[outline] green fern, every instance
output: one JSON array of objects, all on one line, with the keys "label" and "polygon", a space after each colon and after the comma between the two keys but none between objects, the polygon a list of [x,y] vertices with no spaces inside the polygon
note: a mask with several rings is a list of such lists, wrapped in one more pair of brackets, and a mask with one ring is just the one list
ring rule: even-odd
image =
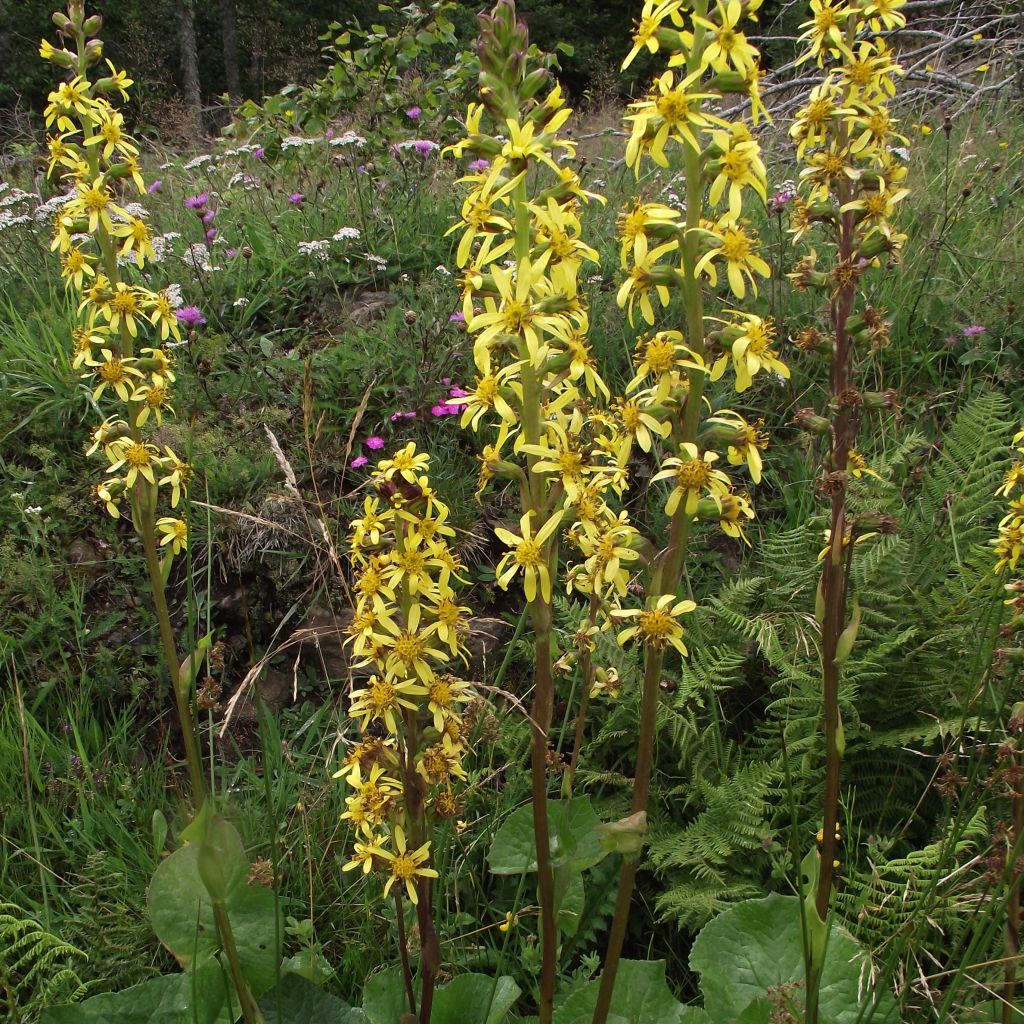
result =
[{"label": "green fern", "polygon": [[34,1021],[43,1008],[53,1002],[75,1002],[88,991],[77,971],[88,959],[85,953],[54,935],[14,904],[0,903],[0,995],[8,1010],[12,1024]]}]

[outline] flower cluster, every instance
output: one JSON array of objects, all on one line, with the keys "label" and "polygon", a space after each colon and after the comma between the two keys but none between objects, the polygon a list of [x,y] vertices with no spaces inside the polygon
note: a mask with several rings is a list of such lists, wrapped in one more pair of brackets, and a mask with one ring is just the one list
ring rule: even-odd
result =
[{"label": "flower cluster", "polygon": [[[892,226],[893,213],[910,192],[903,185],[908,170],[897,152],[907,144],[888,108],[902,71],[880,32],[904,26],[906,20],[899,10],[906,0],[870,0],[860,5],[830,0],[811,0],[812,18],[801,26],[806,49],[801,61],[814,60],[827,71],[822,83],[811,89],[807,103],[798,111],[790,133],[803,166],[792,217],[793,236],[799,238],[817,224],[834,231],[852,221],[852,253],[833,272],[832,281],[812,280],[819,285],[841,286],[849,278],[855,279],[884,252],[897,253],[906,237]],[[806,276],[793,276],[798,285],[807,284]]]},{"label": "flower cluster", "polygon": [[[1024,546],[1024,464],[1017,458],[1006,472],[1000,487],[995,491],[996,496],[1004,498],[1006,503],[1006,512],[998,525],[998,536],[991,541],[996,559],[995,569],[997,573],[1008,567],[1010,571],[1015,571]],[[1013,605],[1018,612],[1024,610],[1024,601],[1020,596],[1024,591],[1024,586],[1018,580],[1008,585],[1007,589],[1017,596],[1008,603]],[[1024,428],[1012,438],[1015,455],[1024,457]]]},{"label": "flower cluster", "polygon": [[426,839],[428,821],[452,820],[461,809],[455,788],[467,776],[462,764],[468,747],[462,710],[473,698],[472,686],[452,673],[449,666],[455,659],[465,661],[464,637],[469,609],[459,605],[454,585],[462,581],[460,560],[448,545],[455,532],[447,523],[449,511],[429,485],[429,457],[410,444],[379,462],[375,496],[365,498],[362,517],[352,520],[349,547],[355,571],[355,610],[347,635],[355,665],[370,670],[369,678],[351,693],[349,715],[358,722],[362,737],[348,752],[338,776],[351,788],[342,817],[349,822],[357,836],[348,869],[385,872],[385,896],[396,883],[416,904],[436,873],[430,866],[431,842]]},{"label": "flower cluster", "polygon": [[[131,80],[106,60],[108,74],[90,77],[102,58],[102,42],[94,36],[102,23],[98,14],[87,18],[81,0],[71,0],[67,15],[57,11],[53,18],[63,39],[76,49],[57,48],[43,40],[40,55],[68,75],[49,95],[45,112],[49,155],[48,178],[61,180],[70,188],[70,198],[54,210],[52,250],[59,254],[66,288],[75,295],[78,323],[73,332],[73,364],[91,383],[93,400],[108,414],[94,433],[89,455],[101,450],[108,460],[106,477],[95,490],[110,515],[118,518],[121,501],[127,497],[136,525],[150,521],[157,512],[161,491],[172,509],[179,507],[191,470],[169,447],[160,451],[146,433],[173,412],[171,386],[176,382],[170,342],[181,338],[174,286],[154,291],[143,275],[147,262],[154,262],[153,235],[142,208],[127,199],[130,189],[145,195],[146,185],[138,163],[139,147],[127,133],[116,102],[127,98]],[[164,546],[176,554],[188,543],[186,523],[173,515],[155,519]]]},{"label": "flower cluster", "polygon": [[[743,300],[749,287],[756,293],[756,279],[769,276],[769,266],[759,254],[759,240],[743,214],[744,198],[751,194],[763,204],[766,200],[765,169],[758,144],[743,121],[730,121],[710,110],[728,96],[748,97],[755,122],[765,113],[759,97],[759,54],[741,28],[746,19],[754,19],[761,0],[719,2],[714,8],[681,0],[647,0],[633,38],[634,44],[624,67],[643,49],[668,52],[668,68],[656,77],[648,94],[630,107],[626,160],[639,176],[645,156],[661,167],[669,167],[669,146],[682,146],[684,162],[696,163],[706,182],[713,213],[704,221],[691,212],[684,222],[681,213],[659,203],[639,201],[620,218],[623,266],[629,273],[619,293],[620,304],[627,303],[631,322],[637,309],[648,324],[654,325],[656,304],[669,305],[670,289],[679,274],[703,275],[715,286],[720,268],[724,270],[731,293]],[[682,257],[696,257],[688,270]]]}]

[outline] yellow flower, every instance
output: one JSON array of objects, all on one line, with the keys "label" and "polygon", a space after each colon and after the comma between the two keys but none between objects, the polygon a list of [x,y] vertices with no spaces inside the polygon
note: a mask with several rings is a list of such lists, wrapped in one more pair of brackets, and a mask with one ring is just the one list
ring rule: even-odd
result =
[{"label": "yellow flower", "polygon": [[664,21],[668,18],[677,29],[683,27],[683,20],[680,12],[682,7],[681,0],[645,0],[640,17],[636,23],[636,27],[632,37],[633,46],[621,65],[621,70],[626,70],[638,54],[645,48],[653,55],[659,49],[658,31]]},{"label": "yellow flower", "polygon": [[158,465],[159,454],[155,446],[146,442],[136,441],[129,437],[119,439],[111,444],[108,455],[112,460],[107,472],[114,473],[126,466],[125,479],[125,487],[131,489],[139,475],[151,484],[156,485],[154,467]]},{"label": "yellow flower", "polygon": [[162,517],[156,521],[156,527],[164,535],[160,542],[161,546],[169,546],[175,556],[187,547],[188,532],[187,525],[183,520],[172,517]]},{"label": "yellow flower", "polygon": [[95,494],[97,499],[103,503],[109,515],[115,519],[121,518],[118,506],[124,492],[124,481],[118,478],[112,478],[95,485]]},{"label": "yellow flower", "polygon": [[432,879],[438,877],[437,871],[425,866],[429,864],[431,843],[427,842],[414,851],[407,850],[404,831],[399,825],[394,828],[394,838],[395,852],[393,853],[381,846],[374,847],[374,853],[388,862],[389,876],[384,887],[384,894],[386,898],[394,884],[404,885],[410,901],[414,904],[418,904],[418,896],[416,882],[418,878]]},{"label": "yellow flower", "polygon": [[702,25],[709,30],[708,41],[701,57],[702,66],[721,72],[731,68],[742,75],[755,67],[759,56],[757,49],[748,42],[743,32],[737,30],[737,26],[744,14],[742,0],[718,0],[716,7],[718,23],[705,18],[694,17],[695,23]]},{"label": "yellow flower", "polygon": [[661,204],[634,200],[633,206],[621,214],[618,219],[619,236],[621,244],[620,255],[620,265],[624,270],[627,265],[627,256],[631,251],[634,262],[644,262],[651,237],[662,237],[679,230],[677,223],[681,216],[679,212]]},{"label": "yellow flower", "polygon": [[378,467],[385,480],[390,480],[396,475],[410,483],[416,483],[417,471],[428,468],[430,459],[428,453],[417,453],[415,442],[409,442],[406,446],[387,459],[378,461]]},{"label": "yellow flower", "polygon": [[673,594],[665,594],[657,598],[644,609],[614,610],[613,617],[620,620],[636,619],[635,623],[620,631],[617,636],[617,641],[621,646],[633,639],[638,639],[646,646],[659,650],[671,644],[684,658],[689,653],[683,641],[684,629],[678,620],[681,615],[690,613],[697,607],[693,600],[676,600]]},{"label": "yellow flower", "polygon": [[70,245],[64,252],[61,258],[62,272],[66,287],[74,286],[78,290],[82,289],[85,275],[95,276],[95,272],[90,261],[92,257],[84,252],[76,245]]},{"label": "yellow flower", "polygon": [[503,368],[497,375],[488,373],[482,377],[477,377],[474,390],[470,393],[461,417],[461,427],[471,425],[474,430],[478,429],[482,416],[490,410],[494,410],[505,424],[511,425],[516,423],[517,417],[501,392],[503,387],[510,379],[515,371],[510,368]]},{"label": "yellow flower", "polygon": [[723,531],[727,536],[741,540],[749,547],[750,542],[743,529],[742,518],[753,519],[755,514],[752,506],[747,495],[740,493],[731,493],[722,497],[720,513],[718,520]]},{"label": "yellow flower", "polygon": [[162,469],[168,474],[158,481],[159,486],[169,486],[171,490],[171,507],[176,508],[180,500],[181,492],[187,492],[187,486],[192,474],[192,465],[178,458],[171,448],[165,446],[166,457],[163,461]]},{"label": "yellow flower", "polygon": [[771,318],[763,319],[757,315],[738,311],[731,311],[743,319],[733,322],[730,327],[740,332],[733,342],[729,351],[718,358],[711,371],[711,380],[719,380],[731,358],[736,376],[736,391],[741,393],[749,388],[755,375],[763,369],[776,373],[786,379],[790,377],[789,369],[772,346],[775,336],[774,322]]},{"label": "yellow flower", "polygon": [[714,98],[713,94],[691,91],[691,87],[700,77],[699,70],[677,82],[673,71],[667,70],[655,81],[656,91],[646,98],[630,105],[631,112],[625,120],[632,122],[631,136],[627,144],[625,156],[627,166],[633,167],[639,177],[641,156],[647,152],[658,166],[668,167],[668,160],[663,150],[670,139],[699,151],[701,147],[694,130],[708,127],[712,124],[725,125],[724,120],[701,111],[702,100]]},{"label": "yellow flower", "polygon": [[389,733],[394,734],[397,728],[396,714],[400,715],[403,708],[415,711],[419,706],[413,698],[426,695],[428,689],[415,680],[395,678],[389,675],[382,677],[372,674],[363,688],[352,691],[349,712],[350,717],[360,720],[360,726],[364,731],[371,721],[381,721]]},{"label": "yellow flower", "polygon": [[520,519],[521,537],[504,528],[495,528],[495,535],[512,550],[505,554],[496,569],[497,584],[503,589],[507,589],[509,583],[518,571],[523,574],[524,593],[529,602],[536,600],[538,588],[542,599],[546,604],[551,602],[551,579],[544,548],[561,523],[561,514],[556,514],[541,526],[536,535],[532,533],[531,523],[532,511],[527,511]]},{"label": "yellow flower", "polygon": [[361,868],[364,874],[369,874],[374,865],[374,860],[380,840],[374,836],[369,843],[355,842],[350,860],[341,867],[344,872]]},{"label": "yellow flower", "polygon": [[144,425],[152,413],[158,425],[162,423],[162,416],[165,411],[173,415],[173,409],[170,403],[170,393],[166,384],[146,383],[136,389],[131,396],[131,401],[141,403],[135,422],[140,427]]},{"label": "yellow flower", "polygon": [[638,340],[634,357],[637,368],[634,376],[627,385],[627,393],[634,391],[650,376],[655,377],[654,397],[656,401],[665,401],[671,389],[677,386],[680,380],[679,371],[683,369],[691,371],[706,372],[706,367],[701,356],[683,344],[683,336],[679,331],[658,331],[650,338]]},{"label": "yellow flower", "polygon": [[752,188],[760,197],[762,202],[766,202],[766,170],[760,156],[760,148],[757,142],[751,138],[745,126],[735,125],[728,131],[717,131],[712,133],[712,141],[722,153],[717,159],[719,170],[709,190],[709,200],[717,205],[728,187],[728,213],[733,220],[739,219],[742,209],[743,188]]},{"label": "yellow flower", "polygon": [[127,223],[119,223],[114,226],[113,235],[125,239],[120,250],[120,254],[125,257],[134,252],[136,265],[141,269],[145,268],[146,259],[155,260],[155,255],[152,244],[152,236],[148,224],[140,218],[130,217]]},{"label": "yellow flower", "polygon": [[672,241],[659,246],[645,254],[644,258],[636,260],[630,271],[628,276],[620,287],[617,294],[617,303],[620,307],[627,306],[627,313],[631,325],[634,321],[634,305],[638,303],[645,321],[653,326],[655,322],[654,308],[651,299],[652,291],[656,293],[662,306],[667,306],[671,298],[667,282],[674,280],[676,272],[673,268],[656,266],[661,257],[678,249],[678,242]]},{"label": "yellow flower", "polygon": [[1024,531],[1020,525],[1000,525],[999,530],[999,536],[990,542],[995,548],[995,554],[999,557],[993,570],[997,573],[1005,566],[1009,565],[1011,570],[1015,570],[1024,545]]},{"label": "yellow flower", "polygon": [[88,232],[94,234],[101,224],[109,233],[113,231],[111,212],[127,218],[125,211],[114,203],[112,195],[103,176],[91,180],[81,180],[76,183],[77,193],[74,199],[65,208],[69,215],[86,217],[88,221]]},{"label": "yellow flower", "polygon": [[135,360],[121,358],[110,349],[102,349],[101,360],[98,364],[87,358],[86,365],[95,368],[83,376],[95,376],[99,382],[92,394],[93,402],[98,401],[106,388],[111,387],[122,401],[128,402],[135,382],[132,378],[140,378],[144,375],[134,366]]},{"label": "yellow flower", "polygon": [[618,460],[622,466],[628,461],[634,440],[646,454],[652,450],[654,436],[665,439],[671,432],[671,423],[667,420],[663,422],[644,409],[638,398],[618,400],[613,410],[622,428],[618,436]]},{"label": "yellow flower", "polygon": [[799,26],[806,30],[799,38],[810,43],[809,48],[798,60],[798,64],[812,58],[821,66],[825,55],[847,54],[847,50],[844,35],[844,24],[852,12],[844,3],[831,0],[810,0],[812,18]]},{"label": "yellow flower", "polygon": [[685,502],[683,508],[685,515],[692,516],[696,513],[700,498],[705,493],[717,503],[729,491],[730,483],[727,474],[713,468],[713,463],[719,458],[716,452],[706,450],[702,456],[696,444],[684,441],[679,447],[679,456],[665,459],[662,470],[653,476],[651,480],[674,479],[675,485],[668,498],[665,509],[667,516],[675,515],[681,501]]},{"label": "yellow flower", "polygon": [[866,475],[871,476],[877,479],[882,479],[877,472],[871,469],[865,457],[860,453],[853,449],[848,449],[847,454],[847,468],[854,478],[859,478]]},{"label": "yellow flower", "polygon": [[124,122],[123,117],[120,113],[108,109],[99,120],[96,126],[96,133],[83,141],[85,146],[102,146],[102,155],[104,159],[109,161],[115,152],[130,156],[138,156],[138,149],[122,131]]},{"label": "yellow flower", "polygon": [[143,309],[140,291],[131,286],[119,281],[114,287],[113,293],[101,307],[101,312],[107,318],[111,331],[117,331],[123,322],[128,332],[132,337],[136,337],[138,333],[137,317],[142,317]]},{"label": "yellow flower", "polygon": [[757,290],[754,274],[769,278],[771,272],[770,267],[757,253],[757,238],[742,225],[726,216],[712,230],[704,229],[704,233],[711,239],[711,248],[698,261],[695,268],[695,274],[707,273],[712,285],[717,284],[717,274],[713,261],[720,258],[726,261],[728,282],[731,290],[740,299],[745,297],[747,280],[756,296]]}]

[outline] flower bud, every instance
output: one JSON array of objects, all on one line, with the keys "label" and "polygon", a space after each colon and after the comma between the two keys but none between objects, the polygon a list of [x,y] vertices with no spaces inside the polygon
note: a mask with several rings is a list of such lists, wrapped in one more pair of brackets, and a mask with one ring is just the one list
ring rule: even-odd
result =
[{"label": "flower bud", "polygon": [[73,34],[73,26],[71,21],[62,11],[55,11],[52,16],[52,21],[60,33],[67,35]]},{"label": "flower bud", "polygon": [[85,20],[82,27],[84,34],[94,36],[101,30],[103,21],[101,15],[97,13],[92,15]]},{"label": "flower bud", "polygon": [[883,235],[879,233],[866,240],[861,244],[858,255],[859,258],[869,260],[881,254],[892,249],[892,242]]},{"label": "flower bud", "polygon": [[253,249],[248,245],[243,245],[240,250],[242,257],[247,260],[251,259],[253,255]]},{"label": "flower bud", "polygon": [[102,40],[95,38],[90,40],[86,43],[85,50],[85,58],[88,66],[92,66],[99,62],[102,56],[103,48]]},{"label": "flower bud", "polygon": [[521,84],[519,90],[519,95],[521,100],[529,99],[536,95],[540,90],[548,81],[550,77],[549,72],[544,68],[537,68],[526,75]]},{"label": "flower bud", "polygon": [[791,422],[800,429],[822,435],[828,434],[831,425],[829,420],[821,416],[812,408],[805,407],[797,409]]},{"label": "flower bud", "polygon": [[646,811],[640,811],[617,821],[601,824],[597,829],[601,836],[602,845],[610,851],[620,853],[626,856],[634,856],[640,852],[643,846],[647,820]]},{"label": "flower bud", "polygon": [[711,89],[724,93],[747,93],[749,89],[749,84],[746,77],[735,71],[724,71],[715,75],[708,84]]}]

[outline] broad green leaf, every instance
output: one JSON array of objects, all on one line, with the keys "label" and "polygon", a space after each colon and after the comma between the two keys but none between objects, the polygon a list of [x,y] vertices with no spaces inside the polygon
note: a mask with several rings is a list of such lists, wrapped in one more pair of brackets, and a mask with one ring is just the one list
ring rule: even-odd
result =
[{"label": "broad green leaf", "polygon": [[571,875],[567,889],[558,906],[557,917],[558,926],[563,934],[570,937],[576,935],[585,904],[585,888],[582,873],[576,872]]},{"label": "broad green leaf", "polygon": [[[464,974],[456,977],[449,984],[436,988],[431,1015],[431,1024],[501,1024],[520,993],[519,988],[510,977],[493,978],[482,974]],[[395,967],[375,974],[369,979],[364,990],[363,1009],[371,1024],[397,1024],[402,1015],[410,1012],[400,968]]]},{"label": "broad green leaf", "polygon": [[[198,871],[198,844],[191,843],[172,854],[159,866],[150,885],[149,916],[158,937],[186,969],[202,963],[214,955],[221,945],[215,923],[212,903]],[[273,893],[268,889],[247,885],[247,863],[238,838],[236,847],[227,841],[220,844],[224,857],[225,902],[244,977],[257,997],[275,982],[280,955],[274,939],[281,932],[275,925],[275,903]]]},{"label": "broad green leaf", "polygon": [[362,1010],[350,1007],[345,1002],[326,992],[310,981],[296,974],[287,974],[282,978],[279,988],[268,990],[259,1001],[259,1007],[264,1019],[264,1024],[365,1024],[367,1018]]},{"label": "broad green leaf", "polygon": [[430,1024],[499,1024],[506,1019],[508,1012],[520,994],[520,989],[512,978],[503,976],[496,979],[482,974],[462,974],[435,992]]},{"label": "broad green leaf", "polygon": [[[799,898],[774,894],[762,899],[745,901],[717,916],[704,927],[695,941],[690,956],[690,967],[700,974],[706,1010],[714,1024],[733,1024],[753,1000],[789,984],[802,1004],[805,979],[800,920],[801,910]],[[828,940],[820,994],[820,1024],[854,1024],[867,1018],[872,996],[867,988],[868,960],[858,943],[844,930],[833,925]],[[887,989],[875,994],[878,1004],[870,1018],[872,1024],[897,1021],[896,1005]]]},{"label": "broad green leaf", "polygon": [[374,974],[367,980],[363,994],[363,1012],[372,1024],[397,1024],[403,1013],[410,1012],[400,967],[392,967]]},{"label": "broad green leaf", "polygon": [[80,1003],[47,1008],[42,1015],[42,1024],[214,1024],[220,1013],[225,994],[225,981],[218,963],[210,962],[195,972],[158,977],[119,992],[96,995]]},{"label": "broad green leaf", "polygon": [[[640,961],[622,960],[619,965],[608,1019],[611,1024],[704,1024],[708,1019],[702,1010],[682,1004],[673,995],[667,986],[664,961]],[[590,1024],[596,1003],[600,979],[595,979],[573,993],[555,1009],[554,1024]]]},{"label": "broad green leaf", "polygon": [[[602,842],[600,829],[601,823],[593,809],[588,797],[578,797],[568,801],[548,800],[549,833],[550,846],[553,868],[567,867],[574,871],[582,871],[598,863],[609,852]],[[532,805],[527,804],[514,811],[497,831],[488,854],[491,873],[502,875],[514,875],[537,870]]]}]

